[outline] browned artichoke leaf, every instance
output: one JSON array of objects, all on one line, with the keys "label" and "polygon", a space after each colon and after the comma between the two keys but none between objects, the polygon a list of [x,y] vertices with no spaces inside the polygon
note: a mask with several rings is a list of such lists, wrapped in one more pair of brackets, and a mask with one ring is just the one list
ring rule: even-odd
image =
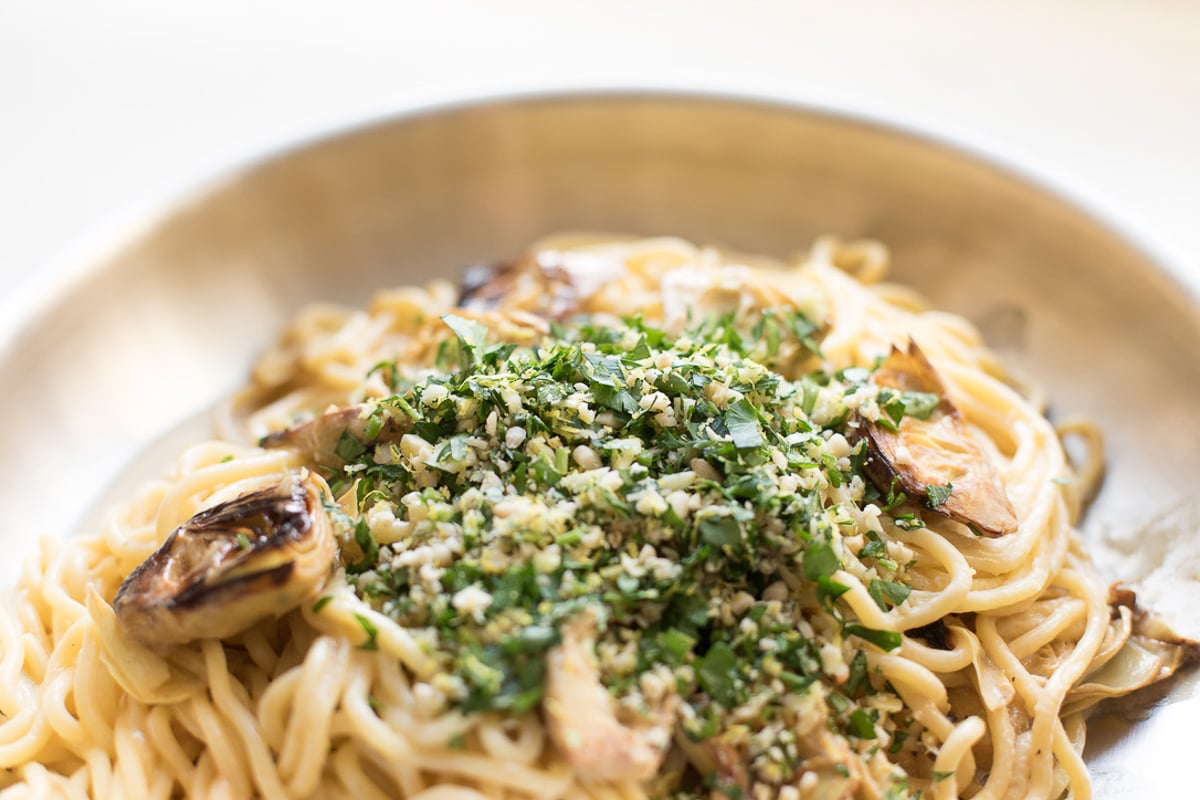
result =
[{"label": "browned artichoke leaf", "polygon": [[547,651],[545,693],[542,704],[548,735],[575,771],[588,779],[607,780],[617,779],[650,780],[658,772],[669,746],[678,696],[670,693],[656,708],[647,709],[646,717],[627,725],[619,719],[613,699],[602,682],[594,651],[597,621],[594,610],[585,610],[563,624],[562,643]]},{"label": "browned artichoke leaf", "polygon": [[1176,642],[1169,642],[1133,635],[1108,663],[1071,690],[1064,705],[1064,713],[1080,711],[1103,700],[1123,696],[1170,678],[1187,660],[1187,648]]},{"label": "browned artichoke leaf", "polygon": [[895,346],[870,380],[876,385],[899,392],[919,392],[938,395],[939,400],[926,419],[904,415],[895,431],[880,422],[861,419],[871,453],[864,467],[867,476],[881,492],[888,493],[897,487],[910,498],[916,499],[932,510],[971,527],[984,535],[996,536],[1016,531],[1018,521],[995,466],[968,431],[960,413],[949,398],[942,380],[915,342],[910,341],[906,351]]},{"label": "browned artichoke leaf", "polygon": [[240,632],[261,619],[286,613],[319,590],[334,565],[337,546],[332,527],[322,503],[323,489],[314,476],[287,475],[279,484],[199,512],[167,538],[163,545],[125,578],[112,605],[125,636],[149,645],[178,644],[204,638],[223,638]]},{"label": "browned artichoke leaf", "polygon": [[561,320],[585,309],[588,299],[603,286],[624,272],[624,264],[613,256],[585,251],[545,250],[511,261],[468,266],[464,271],[460,284],[459,307],[479,311],[488,311],[502,309],[518,309],[536,314],[547,319]]},{"label": "browned artichoke leaf", "polygon": [[1066,695],[1063,708],[1063,714],[1083,711],[1105,700],[1122,697],[1167,680],[1184,668],[1200,663],[1200,644],[1177,635],[1161,617],[1137,607],[1134,592],[1117,584],[1110,589],[1109,602],[1113,609],[1113,626],[1124,629],[1123,619],[1133,621],[1122,646],[1113,654],[1096,660],[1090,673]]},{"label": "browned artichoke leaf", "polygon": [[379,430],[371,431],[372,413],[376,408],[371,404],[356,404],[332,410],[308,420],[265,436],[259,444],[266,449],[281,448],[298,451],[310,464],[339,470],[370,444],[390,430],[391,422],[385,422]]}]

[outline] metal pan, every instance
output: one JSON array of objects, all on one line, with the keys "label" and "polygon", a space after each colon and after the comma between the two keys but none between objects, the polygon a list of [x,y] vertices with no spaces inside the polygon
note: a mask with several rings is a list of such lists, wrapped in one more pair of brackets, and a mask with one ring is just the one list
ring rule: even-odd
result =
[{"label": "metal pan", "polygon": [[[85,259],[0,347],[0,479],[6,512],[3,539],[8,580],[37,533],[67,533],[94,519],[93,508],[119,498],[132,483],[160,472],[185,441],[205,435],[207,409],[244,380],[253,358],[300,305],[317,299],[362,304],[375,288],[453,274],[464,263],[514,254],[538,235],[565,228],[677,235],[745,250],[786,256],[823,233],[883,239],[894,255],[894,277],[977,323],[1011,365],[1043,386],[1056,414],[1083,414],[1101,423],[1108,436],[1108,479],[1085,524],[1096,539],[1137,531],[1169,512],[1188,520],[1200,465],[1200,430],[1193,421],[1200,399],[1200,316],[1194,300],[1123,237],[1051,192],[954,147],[873,123],[769,103],[680,94],[572,94],[505,99],[451,106],[389,119],[300,147],[227,176],[150,221],[119,246]],[[1101,797],[1187,794],[1183,726],[1198,709],[1184,687],[1128,735],[1120,725],[1099,726],[1090,757]]]}]

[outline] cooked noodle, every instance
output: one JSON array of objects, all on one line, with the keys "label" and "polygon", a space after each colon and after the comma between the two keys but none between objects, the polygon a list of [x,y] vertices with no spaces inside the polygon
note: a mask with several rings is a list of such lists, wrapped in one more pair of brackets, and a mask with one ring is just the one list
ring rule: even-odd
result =
[{"label": "cooked noodle", "polygon": [[[317,599],[230,637],[158,649],[127,638],[111,606],[121,584],[176,529],[205,508],[229,502],[307,464],[295,449],[262,449],[249,443],[315,413],[393,394],[379,362],[429,369],[447,332],[439,316],[456,312],[456,290],[437,284],[380,292],[365,312],[316,305],[304,311],[259,363],[252,382],[221,414],[219,440],[188,449],[169,478],[148,483],[112,514],[100,534],[42,543],[0,619],[0,764],[6,767],[4,797],[340,797],[433,800],[647,797],[652,790],[633,780],[583,780],[559,751],[540,713],[464,712],[431,694],[431,676],[440,668],[421,637],[363,598],[339,567]],[[877,631],[906,633],[898,649],[864,648],[879,727],[874,751],[852,738],[855,779],[838,790],[873,798],[906,796],[897,786],[926,797],[1088,798],[1089,778],[1080,754],[1089,702],[1069,705],[1072,690],[1120,649],[1119,629],[1130,617],[1112,604],[1072,524],[1100,479],[1099,438],[1084,425],[1061,429],[1089,444],[1083,464],[1069,464],[1054,427],[1011,385],[972,327],[958,316],[928,309],[911,291],[878,282],[887,270],[886,252],[877,244],[820,243],[800,267],[786,269],[669,239],[592,244],[560,238],[535,249],[568,249],[621,268],[581,294],[579,311],[617,317],[638,313],[657,325],[677,313],[671,274],[717,274],[745,308],[799,307],[825,323],[819,349],[831,372],[853,366],[872,368],[893,346],[915,341],[938,371],[977,444],[995,466],[1019,524],[1011,534],[984,537],[937,513],[920,513],[925,526],[906,529],[884,516],[878,529],[888,553],[907,557],[908,598],[888,608],[871,593],[877,574],[856,558],[845,558],[829,578],[846,589],[837,602],[857,623]],[[497,311],[473,313],[500,339],[531,344],[546,332],[537,290],[515,285]],[[823,797],[814,771],[803,772],[790,786],[754,790],[753,797]],[[833,662],[850,664],[859,646],[838,636]],[[860,547],[869,523],[860,517],[839,535]],[[913,631],[936,624],[945,626],[940,647]],[[909,742],[890,752],[903,719]],[[685,764],[689,757],[675,747],[666,764]],[[803,584],[803,576],[783,571],[785,583]],[[358,552],[343,540],[343,563]]]}]

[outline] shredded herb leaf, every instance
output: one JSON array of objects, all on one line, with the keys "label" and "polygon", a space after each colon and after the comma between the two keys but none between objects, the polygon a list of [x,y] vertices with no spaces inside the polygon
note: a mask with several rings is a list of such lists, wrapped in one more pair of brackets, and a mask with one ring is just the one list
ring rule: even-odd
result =
[{"label": "shredded herb leaf", "polygon": [[953,490],[953,485],[949,482],[943,486],[931,485],[926,485],[926,494],[930,506],[934,508],[941,506],[949,499]]}]

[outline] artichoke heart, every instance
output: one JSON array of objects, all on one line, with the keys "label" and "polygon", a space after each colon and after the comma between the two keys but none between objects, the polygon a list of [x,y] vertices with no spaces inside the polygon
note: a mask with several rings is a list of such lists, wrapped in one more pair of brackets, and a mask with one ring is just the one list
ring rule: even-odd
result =
[{"label": "artichoke heart", "polygon": [[594,651],[598,620],[594,610],[588,609],[565,623],[562,630],[563,641],[548,652],[546,659],[546,683],[543,708],[549,735],[577,773],[590,779],[607,780],[624,778],[640,781],[650,780],[659,770],[668,749],[678,696],[669,694],[655,709],[647,709],[645,717],[627,725],[618,718],[614,701],[602,682]]},{"label": "artichoke heart", "polygon": [[1090,667],[1087,676],[1069,692],[1064,700],[1063,714],[1074,713],[1090,708],[1103,701],[1121,697],[1169,679],[1181,670],[1200,663],[1200,644],[1179,636],[1162,618],[1138,606],[1134,591],[1115,583],[1110,589],[1108,598],[1112,613],[1109,635]]},{"label": "artichoke heart", "polygon": [[337,547],[331,523],[322,506],[322,488],[316,478],[308,473],[287,476],[275,486],[245,495],[200,512],[170,534],[162,546],[128,576],[116,594],[113,607],[125,635],[148,644],[180,644],[203,638],[224,638],[240,632],[264,618],[282,615],[319,591],[334,565]]},{"label": "artichoke heart", "polygon": [[[907,351],[895,347],[872,376],[870,381],[881,388],[901,392],[918,392],[937,396],[938,400],[928,417],[904,416],[893,431],[878,421],[862,420],[871,455],[864,467],[865,473],[880,491],[887,493],[897,487],[911,498],[922,500],[926,507],[987,535],[995,536],[1016,531],[1018,521],[998,473],[988,456],[972,438],[957,408],[948,397],[942,379],[915,343],[910,341]],[[946,493],[938,495],[943,486]]]},{"label": "artichoke heart", "polygon": [[364,441],[373,438],[367,435],[370,414],[374,409],[370,404],[356,404],[330,410],[311,419],[265,436],[258,444],[267,449],[278,448],[294,450],[299,453],[308,461],[314,464],[339,470],[348,462],[348,457],[365,447]]},{"label": "artichoke heart", "polygon": [[550,319],[564,320],[574,313],[586,310],[591,297],[606,284],[619,277],[625,270],[625,265],[619,258],[601,251],[594,252],[546,249],[514,261],[469,266],[463,274],[458,302],[458,307],[478,312],[502,309],[522,309]]}]

